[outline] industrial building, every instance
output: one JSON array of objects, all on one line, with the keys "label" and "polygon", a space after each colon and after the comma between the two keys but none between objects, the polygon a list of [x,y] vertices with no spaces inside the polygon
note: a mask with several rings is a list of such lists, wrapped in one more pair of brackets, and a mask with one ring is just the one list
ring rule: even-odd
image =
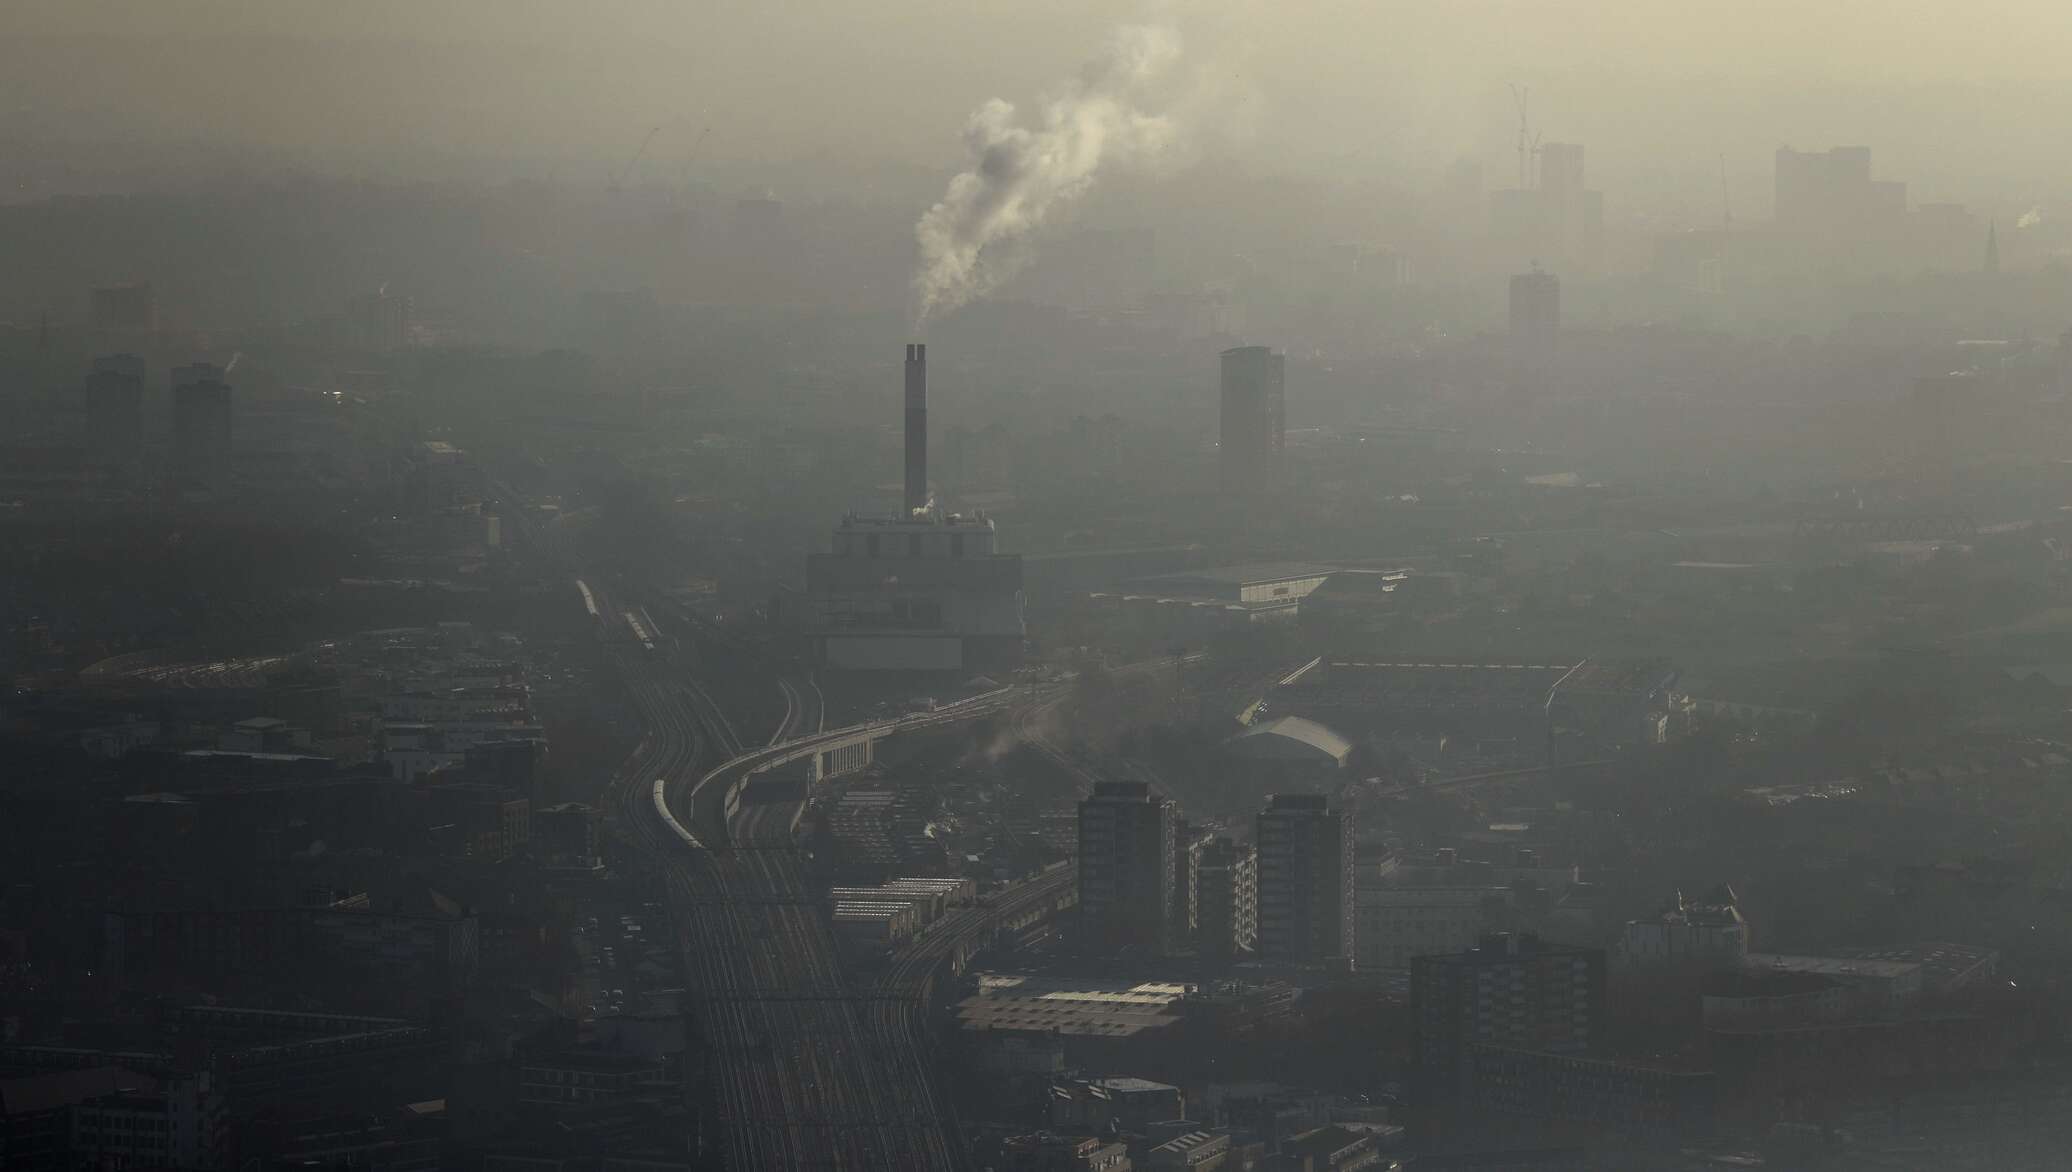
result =
[{"label": "industrial building", "polygon": [[1245,619],[1295,617],[1301,600],[1321,586],[1335,571],[1333,567],[1304,563],[1256,563],[1182,572],[1137,579],[1128,583],[1124,598],[1155,597],[1157,601],[1208,602],[1239,613]]},{"label": "industrial building", "polygon": [[823,667],[854,670],[991,671],[1010,669],[1021,662],[1025,629],[1021,557],[997,551],[995,523],[981,513],[968,516],[943,511],[928,489],[925,345],[907,347],[906,363],[904,496],[900,514],[888,518],[849,513],[833,532],[830,552],[808,556],[806,590],[794,600],[780,600],[778,610],[805,637],[810,660]]},{"label": "industrial building", "polygon": [[1256,722],[1232,740],[1231,747],[1234,754],[1246,759],[1295,767],[1310,766],[1325,770],[1343,768],[1349,759],[1353,746],[1350,742],[1326,726],[1299,716],[1283,716],[1269,720]]}]

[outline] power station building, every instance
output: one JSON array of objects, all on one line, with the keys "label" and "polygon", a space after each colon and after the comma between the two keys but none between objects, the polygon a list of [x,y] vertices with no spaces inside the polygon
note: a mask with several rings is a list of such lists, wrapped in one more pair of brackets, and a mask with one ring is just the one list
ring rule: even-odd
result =
[{"label": "power station building", "polygon": [[990,671],[1010,669],[1021,662],[1025,629],[1021,556],[997,552],[995,523],[981,513],[966,515],[942,511],[928,488],[925,345],[909,344],[905,361],[905,454],[903,508],[892,517],[847,514],[834,531],[829,552],[808,556],[806,588],[792,617],[806,638],[810,658],[822,667],[853,670]]}]

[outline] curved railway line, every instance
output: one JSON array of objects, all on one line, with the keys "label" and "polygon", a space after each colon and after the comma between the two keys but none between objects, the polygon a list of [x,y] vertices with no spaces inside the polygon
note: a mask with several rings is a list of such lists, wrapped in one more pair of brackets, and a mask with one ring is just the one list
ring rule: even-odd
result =
[{"label": "curved railway line", "polygon": [[[791,841],[790,823],[753,806],[732,828],[725,826],[724,803],[712,801],[761,765],[855,733],[856,729],[824,732],[816,688],[786,681],[787,712],[775,735],[754,750],[706,689],[644,649],[660,637],[643,610],[646,630],[625,625],[635,639],[612,639],[611,652],[649,732],[614,777],[609,803],[620,828],[662,872],[695,1018],[707,1051],[711,1133],[726,1165],[738,1169],[959,1169],[965,1167],[962,1142],[923,1046],[920,1000],[902,987],[854,987],[842,972],[822,905],[810,889],[805,854]],[[881,724],[909,727],[969,718],[1006,702],[997,694],[987,704]]]}]

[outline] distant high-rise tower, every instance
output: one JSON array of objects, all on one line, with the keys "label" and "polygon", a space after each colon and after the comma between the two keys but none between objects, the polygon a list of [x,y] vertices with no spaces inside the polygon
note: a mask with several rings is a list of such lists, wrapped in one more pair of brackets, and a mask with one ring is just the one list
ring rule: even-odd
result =
[{"label": "distant high-rise tower", "polygon": [[156,329],[157,325],[153,287],[147,282],[91,288],[89,295],[89,320],[91,329],[97,333],[130,335],[147,334]]},{"label": "distant high-rise tower", "polygon": [[1257,856],[1254,846],[1218,837],[1203,850],[1198,872],[1197,948],[1203,957],[1215,959],[1227,959],[1252,952],[1256,948],[1258,921]]},{"label": "distant high-rise tower", "polygon": [[1284,963],[1309,964],[1349,963],[1354,955],[1355,871],[1352,816],[1331,811],[1323,795],[1276,794],[1257,817],[1258,939],[1261,958]]},{"label": "distant high-rise tower", "polygon": [[114,354],[96,359],[84,385],[86,427],[85,446],[90,462],[105,466],[128,466],[140,460],[142,453],[142,416],[144,359],[134,354]]},{"label": "distant high-rise tower", "polygon": [[348,321],[351,345],[365,349],[383,351],[399,349],[408,346],[412,319],[412,303],[409,297],[390,293],[384,288],[353,297],[348,302]]},{"label": "distant high-rise tower", "polygon": [[216,484],[226,475],[231,448],[231,389],[225,380],[225,369],[205,362],[173,368],[172,377],[172,420],[174,464],[183,480]]},{"label": "distant high-rise tower", "polygon": [[1285,433],[1285,357],[1262,345],[1229,349],[1221,353],[1220,373],[1221,385],[1219,442],[1221,479],[1225,490],[1234,493],[1262,493],[1277,486]]},{"label": "distant high-rise tower", "polygon": [[1997,274],[2000,270],[2000,255],[1997,240],[1997,221],[1989,221],[1989,228],[1985,248],[1983,271],[1987,274]]},{"label": "distant high-rise tower", "polygon": [[1128,951],[1165,953],[1174,894],[1176,810],[1173,802],[1155,793],[1143,782],[1100,782],[1078,808],[1079,945],[1088,952],[1114,954]]},{"label": "distant high-rise tower", "polygon": [[1774,176],[1775,224],[1781,230],[1807,236],[1855,235],[1878,221],[1889,223],[1904,215],[1908,204],[1904,182],[1872,180],[1872,155],[1869,147],[1835,147],[1823,152],[1800,152],[1787,147],[1776,151]]},{"label": "distant high-rise tower", "polygon": [[1558,333],[1560,326],[1560,283],[1556,275],[1537,270],[1512,276],[1509,286],[1509,332],[1515,338],[1539,342],[1551,342]]},{"label": "distant high-rise tower", "polygon": [[1549,142],[1539,146],[1539,187],[1560,202],[1578,197],[1585,188],[1585,148],[1582,144]]}]

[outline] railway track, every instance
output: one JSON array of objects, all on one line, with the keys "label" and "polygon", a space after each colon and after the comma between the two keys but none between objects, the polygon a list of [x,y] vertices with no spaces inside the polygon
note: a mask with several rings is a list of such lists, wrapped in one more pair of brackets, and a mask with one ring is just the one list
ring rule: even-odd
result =
[{"label": "railway track", "polygon": [[[613,779],[611,802],[618,825],[662,873],[694,1013],[709,1051],[712,1128],[725,1166],[741,1169],[961,1169],[962,1142],[943,1106],[910,1009],[882,1010],[878,991],[851,987],[838,966],[831,932],[809,887],[804,856],[790,841],[788,820],[780,831],[756,814],[738,829],[745,849],[703,849],[674,810],[689,811],[699,786],[730,783],[733,775],[724,763],[754,760],[724,709],[704,686],[659,662],[629,638],[611,652],[650,733]],[[809,717],[819,723],[818,707],[791,691],[788,715],[771,744],[782,745]]]}]

